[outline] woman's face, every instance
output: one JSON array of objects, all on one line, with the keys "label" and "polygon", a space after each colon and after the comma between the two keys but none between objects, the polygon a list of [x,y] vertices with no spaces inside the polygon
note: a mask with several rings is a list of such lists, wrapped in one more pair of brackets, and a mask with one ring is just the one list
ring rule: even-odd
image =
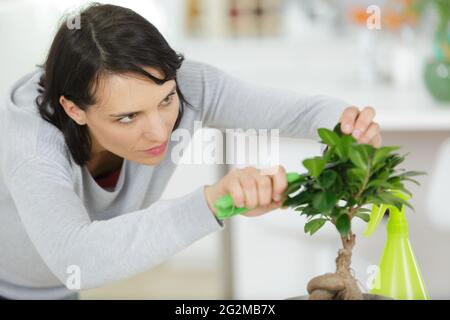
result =
[{"label": "woman's face", "polygon": [[[84,111],[76,107],[77,119],[86,124],[93,143],[92,148],[93,158],[105,156],[111,153],[135,162],[147,165],[154,165],[160,162],[164,157],[167,149],[159,155],[149,155],[143,151],[160,145],[169,141],[171,133],[174,127],[179,111],[179,98],[176,91],[176,84],[175,80],[166,81],[163,85],[158,85],[149,79],[139,75],[131,74],[111,74],[101,78],[96,92],[97,104]],[[143,68],[149,73],[159,78],[163,78],[163,75],[153,68]]]}]

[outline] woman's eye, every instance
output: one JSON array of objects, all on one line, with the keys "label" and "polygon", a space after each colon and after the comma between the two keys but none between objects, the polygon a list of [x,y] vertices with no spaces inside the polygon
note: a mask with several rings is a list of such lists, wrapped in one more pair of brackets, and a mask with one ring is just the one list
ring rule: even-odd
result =
[{"label": "woman's eye", "polygon": [[133,115],[129,115],[122,118],[118,120],[118,122],[123,124],[127,124],[132,122],[132,120],[130,121],[121,121],[128,118],[130,118],[136,115],[137,114],[131,114]]},{"label": "woman's eye", "polygon": [[162,105],[169,105],[172,101],[175,94],[175,92],[174,92],[164,99]]},{"label": "woman's eye", "polygon": [[[121,118],[118,120],[117,121],[122,124],[128,124],[133,122],[132,117],[133,119],[136,115],[137,114],[132,114]],[[170,105],[173,100],[173,98],[175,94],[175,92],[171,94],[164,99],[161,105],[168,106],[166,105]],[[130,119],[131,117],[131,120],[125,121],[122,120]]]}]

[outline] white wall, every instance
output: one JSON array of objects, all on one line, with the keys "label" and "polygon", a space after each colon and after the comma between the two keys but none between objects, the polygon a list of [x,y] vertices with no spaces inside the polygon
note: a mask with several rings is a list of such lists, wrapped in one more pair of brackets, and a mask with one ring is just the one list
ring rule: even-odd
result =
[{"label": "white wall", "polygon": [[[63,15],[68,14],[92,1],[80,0],[0,0],[0,93],[5,91],[14,81],[32,70],[36,64],[43,64],[54,35]],[[173,28],[168,29],[166,12],[174,2],[163,2],[155,0],[138,1],[134,0],[115,0],[109,1],[99,0],[100,3],[109,3],[128,7],[139,13],[154,24],[162,34],[169,37],[173,36]]]}]

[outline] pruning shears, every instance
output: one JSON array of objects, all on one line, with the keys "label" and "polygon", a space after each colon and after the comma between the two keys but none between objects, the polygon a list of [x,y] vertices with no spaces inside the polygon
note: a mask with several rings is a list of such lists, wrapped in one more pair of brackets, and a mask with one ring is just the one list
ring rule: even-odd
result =
[{"label": "pruning shears", "polygon": [[[214,204],[214,206],[217,210],[216,215],[218,219],[223,220],[232,216],[244,213],[248,211],[249,209],[245,207],[240,208],[235,206],[232,198],[230,194],[226,194],[228,195],[223,196],[217,200]],[[288,187],[300,179],[300,175],[295,172],[290,172],[286,174],[288,184]]]}]

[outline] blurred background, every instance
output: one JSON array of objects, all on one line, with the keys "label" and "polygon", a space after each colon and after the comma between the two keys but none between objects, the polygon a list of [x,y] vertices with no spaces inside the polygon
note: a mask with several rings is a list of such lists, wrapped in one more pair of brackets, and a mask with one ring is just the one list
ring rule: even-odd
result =
[{"label": "blurred background", "polygon": [[[410,238],[431,298],[450,299],[450,209],[446,200],[450,187],[450,0],[388,0],[382,1],[324,0],[128,0],[124,1],[98,1],[129,7],[142,15],[156,26],[174,49],[189,58],[209,63],[254,84],[291,89],[303,94],[326,94],[341,98],[358,107],[373,106],[377,111],[376,121],[380,123],[385,145],[401,145],[403,153],[410,153],[403,166],[408,169],[428,171],[428,175],[420,177],[421,187],[412,185],[414,212],[409,212]],[[307,281],[314,276],[334,270],[334,260],[339,245],[338,234],[330,227],[325,227],[312,238],[303,233],[304,218],[290,210],[279,210],[258,218],[235,217],[226,221],[225,230],[203,238],[157,267],[124,281],[82,292],[81,299],[280,299],[305,294]],[[0,0],[0,92],[4,93],[13,82],[42,63],[63,14],[69,14],[89,1],[59,0]],[[180,164],[162,198],[178,197],[201,185],[214,183],[232,166]],[[367,287],[368,267],[378,264],[385,241],[385,228],[381,227],[371,239],[359,238],[355,249],[353,267],[362,287]],[[281,138],[280,162],[287,170],[302,172],[301,159],[319,154],[321,148],[315,141]],[[365,227],[361,224],[354,228],[360,235]]]}]

